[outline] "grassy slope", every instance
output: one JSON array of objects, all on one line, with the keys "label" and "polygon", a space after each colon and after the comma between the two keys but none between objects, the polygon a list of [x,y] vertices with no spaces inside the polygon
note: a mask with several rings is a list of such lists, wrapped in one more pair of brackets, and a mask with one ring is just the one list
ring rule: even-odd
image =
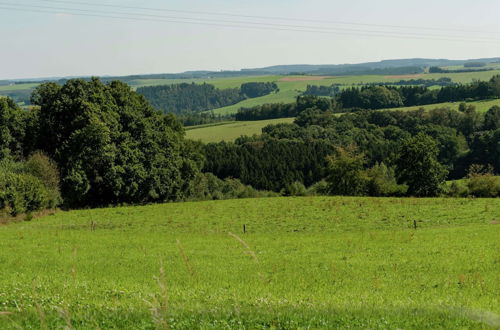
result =
[{"label": "grassy slope", "polygon": [[[80,211],[62,212],[28,223],[24,222],[0,227],[1,274],[0,281],[0,328],[39,328],[45,324],[50,328],[71,325],[76,328],[151,328],[165,320],[171,328],[299,328],[377,328],[384,329],[487,328],[487,324],[498,326],[500,321],[499,243],[500,233],[498,199],[393,199],[318,197],[314,198],[283,198],[186,203]],[[418,220],[418,230],[411,229],[413,220]],[[228,234],[236,233],[245,243]],[[242,225],[246,223],[247,233],[242,233]]]},{"label": "grassy slope", "polygon": [[[422,108],[429,110],[437,108],[441,108],[445,107],[453,109],[458,110],[459,106],[461,102],[449,102],[445,103],[435,104],[430,105],[420,106],[407,107],[395,108],[387,109],[390,110],[416,110]],[[477,112],[484,112],[488,111],[491,107],[496,106],[500,106],[500,98],[495,100],[478,101],[470,102],[465,102],[469,105],[475,105]]]},{"label": "grassy slope", "polygon": [[294,118],[279,118],[281,119],[276,119],[256,121],[244,121],[219,123],[212,125],[205,125],[189,127],[186,133],[187,138],[195,140],[200,140],[204,143],[226,141],[233,141],[237,138],[243,135],[251,136],[255,134],[261,134],[264,127],[271,124],[284,123],[289,123],[293,122]]}]

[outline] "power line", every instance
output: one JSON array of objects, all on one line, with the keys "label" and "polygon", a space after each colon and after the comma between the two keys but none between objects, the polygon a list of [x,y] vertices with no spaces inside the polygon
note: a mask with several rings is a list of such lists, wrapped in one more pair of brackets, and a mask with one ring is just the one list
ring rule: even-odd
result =
[{"label": "power line", "polygon": [[[424,40],[428,39],[450,41],[485,42],[500,41],[500,39],[484,39],[478,38],[470,39],[459,37],[443,37],[436,35],[428,35],[428,36],[416,34],[410,35],[402,33],[398,33],[374,31],[366,31],[347,29],[333,29],[323,30],[317,27],[311,27],[284,25],[277,24],[268,26],[262,26],[269,24],[239,21],[220,21],[208,20],[204,23],[197,22],[197,18],[168,17],[170,16],[150,15],[140,14],[138,18],[129,16],[137,16],[136,14],[124,13],[102,12],[91,10],[72,8],[68,8],[27,5],[22,5],[6,3],[0,3],[0,9],[12,10],[26,12],[49,13],[54,14],[61,13],[60,10],[68,10],[68,14],[79,16],[95,17],[128,20],[155,22],[174,23],[224,27],[253,29],[300,32],[313,33],[321,33],[347,35],[353,35],[367,37],[378,37],[423,39]],[[168,19],[162,19],[146,18],[143,16],[164,17]],[[232,24],[222,24],[217,22],[224,22]],[[32,9],[28,7],[39,8],[43,9]],[[79,11],[80,13],[69,12],[71,11]],[[130,15],[128,16],[116,16],[118,15]],[[364,33],[372,33],[368,36]]]},{"label": "power line", "polygon": [[150,11],[158,11],[193,14],[215,16],[221,16],[260,19],[267,20],[275,20],[300,22],[337,24],[348,25],[394,28],[430,30],[434,31],[438,30],[445,31],[463,32],[470,33],[478,33],[499,34],[500,31],[469,30],[463,29],[439,27],[419,26],[388,25],[384,24],[376,24],[340,21],[314,19],[292,18],[267,16],[249,15],[245,15],[230,13],[222,13],[201,11],[183,10],[179,10],[163,8],[158,8],[134,6],[118,5],[77,1],[47,0],[37,0],[43,2],[70,4],[90,6],[96,6],[113,8],[130,9]]},{"label": "power line", "polygon": [[[94,13],[110,15],[126,15],[144,17],[149,17],[165,19],[196,21],[196,22],[201,21],[220,24],[220,23],[252,25],[261,26],[265,25],[267,26],[283,28],[304,29],[316,31],[321,30],[332,31],[353,32],[360,33],[379,34],[379,33],[391,35],[404,36],[409,36],[426,37],[439,38],[440,41],[442,37],[453,38],[459,40],[465,40],[468,38],[452,36],[445,36],[433,34],[423,34],[407,32],[380,31],[339,28],[335,28],[319,26],[289,25],[257,22],[239,21],[218,20],[198,18],[168,16],[160,15],[128,13],[90,10],[77,8],[65,7],[53,7],[33,5],[18,4],[4,3],[0,2],[0,5],[6,5],[8,6],[36,8],[55,10],[66,10],[90,13]],[[500,42],[500,39],[482,38],[478,39],[482,39]]]}]

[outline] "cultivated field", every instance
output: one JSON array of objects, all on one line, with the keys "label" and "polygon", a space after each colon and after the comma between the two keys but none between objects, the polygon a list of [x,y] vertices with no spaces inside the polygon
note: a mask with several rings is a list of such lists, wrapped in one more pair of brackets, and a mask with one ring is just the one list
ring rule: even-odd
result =
[{"label": "cultivated field", "polygon": [[28,222],[0,226],[0,329],[33,328],[119,328],[149,329],[156,328],[276,328],[360,328],[382,329],[491,328],[500,326],[500,207],[498,199],[390,199],[330,197],[278,198],[187,203],[61,212]]},{"label": "cultivated field", "polygon": [[251,136],[255,134],[260,135],[264,127],[271,124],[286,123],[292,123],[295,118],[279,118],[281,119],[276,119],[256,121],[235,121],[188,127],[186,133],[187,138],[194,140],[200,140],[204,143],[226,141],[233,141],[237,138],[243,135]]}]

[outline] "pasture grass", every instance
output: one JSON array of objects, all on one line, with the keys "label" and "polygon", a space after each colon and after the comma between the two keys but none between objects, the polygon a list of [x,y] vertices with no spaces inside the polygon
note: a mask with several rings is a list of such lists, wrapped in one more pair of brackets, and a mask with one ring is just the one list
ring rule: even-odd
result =
[{"label": "pasture grass", "polygon": [[[418,106],[405,107],[385,109],[386,110],[393,110],[406,111],[417,110],[421,108],[426,110],[430,110],[438,108],[448,108],[458,110],[461,102],[445,102],[447,103],[442,103],[426,105]],[[476,107],[476,112],[486,112],[494,106],[500,106],[500,99],[496,99],[492,100],[484,100],[480,101],[464,102],[468,105],[472,105]]]},{"label": "pasture grass", "polygon": [[233,121],[188,127],[186,131],[186,137],[193,140],[199,140],[205,143],[226,141],[228,142],[233,141],[237,138],[243,135],[251,136],[255,134],[260,135],[262,132],[262,128],[271,124],[286,123],[292,123],[295,118],[281,118],[277,119],[256,121]]},{"label": "pasture grass", "polygon": [[0,93],[3,92],[16,91],[25,90],[29,90],[33,89],[39,85],[38,83],[28,83],[24,84],[20,84],[8,85],[0,86]]},{"label": "pasture grass", "polygon": [[[184,203],[62,212],[29,222],[15,223],[0,227],[0,328],[102,328],[126,328],[143,329],[166,328],[242,329],[283,328],[365,328],[380,329],[493,328],[500,325],[500,224],[500,205],[493,199],[415,199],[380,198],[307,197],[303,198],[278,198]],[[413,221],[417,221],[417,230],[413,229]]]}]

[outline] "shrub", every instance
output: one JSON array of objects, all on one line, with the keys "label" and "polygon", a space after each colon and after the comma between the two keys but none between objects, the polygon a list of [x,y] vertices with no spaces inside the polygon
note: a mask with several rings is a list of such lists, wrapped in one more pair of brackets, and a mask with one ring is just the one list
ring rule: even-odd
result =
[{"label": "shrub", "polygon": [[25,171],[28,173],[41,180],[47,189],[49,196],[49,207],[52,208],[56,207],[57,205],[61,203],[61,198],[59,188],[60,182],[59,171],[56,163],[47,156],[41,152],[36,152],[30,156],[24,165]]},{"label": "shrub", "polygon": [[500,178],[493,175],[493,171],[491,166],[485,167],[481,165],[472,165],[469,170],[468,181],[467,185],[469,190],[469,194],[476,197],[496,197],[500,195]]},{"label": "shrub", "polygon": [[465,197],[469,196],[469,191],[467,186],[464,182],[460,181],[453,181],[447,188],[445,195],[452,197]]},{"label": "shrub", "polygon": [[288,196],[303,196],[307,195],[308,192],[306,188],[302,183],[297,181],[291,184],[287,185],[285,189],[282,192],[283,195]]},{"label": "shrub", "polygon": [[307,194],[310,195],[315,196],[320,195],[328,195],[329,193],[329,183],[324,180],[321,180],[308,188]]},{"label": "shrub", "polygon": [[408,189],[407,185],[398,185],[396,179],[394,169],[388,167],[383,163],[376,163],[372,168],[367,171],[367,175],[369,179],[368,184],[368,192],[370,196],[401,196],[405,195]]},{"label": "shrub", "polygon": [[50,198],[47,190],[43,183],[37,178],[28,174],[22,174],[11,172],[0,172],[0,209],[12,216],[16,216],[23,213],[39,211],[48,207],[50,203]]},{"label": "shrub", "polygon": [[272,192],[257,190],[250,186],[244,185],[239,179],[228,178],[221,180],[211,173],[200,173],[195,179],[188,196],[188,200],[218,200],[240,198],[247,198],[266,197],[277,196],[277,194]]}]

